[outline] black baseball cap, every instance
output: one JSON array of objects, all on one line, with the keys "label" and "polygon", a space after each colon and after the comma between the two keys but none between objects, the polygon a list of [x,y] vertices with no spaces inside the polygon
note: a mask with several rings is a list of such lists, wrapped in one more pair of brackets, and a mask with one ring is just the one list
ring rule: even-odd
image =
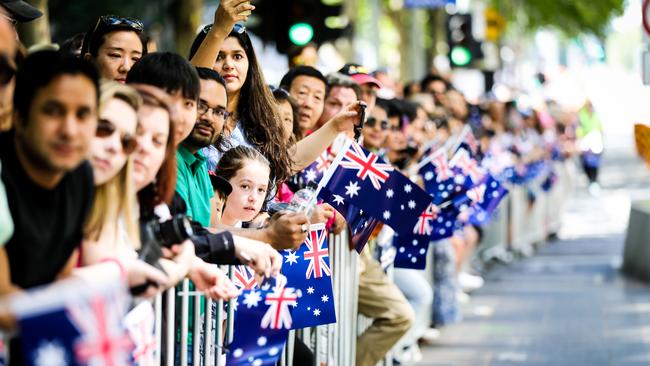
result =
[{"label": "black baseball cap", "polygon": [[44,14],[37,9],[26,2],[21,0],[0,0],[0,5],[4,7],[14,18],[16,20],[20,22],[28,22],[40,17]]},{"label": "black baseball cap", "polygon": [[213,189],[218,191],[222,193],[226,196],[230,195],[232,191],[232,187],[230,183],[225,179],[222,177],[215,174],[214,172],[210,171],[209,174],[210,179]]}]

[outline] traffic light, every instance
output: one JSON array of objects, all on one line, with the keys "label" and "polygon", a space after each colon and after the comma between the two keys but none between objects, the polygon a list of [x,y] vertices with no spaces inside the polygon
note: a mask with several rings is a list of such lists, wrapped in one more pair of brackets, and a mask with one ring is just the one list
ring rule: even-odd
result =
[{"label": "traffic light", "polygon": [[345,35],[352,28],[345,17],[341,15],[343,0],[259,0],[253,3],[257,7],[249,21],[249,28],[266,43],[275,42],[278,52],[285,53],[293,46],[302,46],[312,41],[319,44],[337,39]]},{"label": "traffic light", "polygon": [[452,14],[447,19],[447,38],[449,49],[449,56],[451,67],[470,67],[477,60],[483,57],[481,49],[481,43],[474,39],[472,32],[472,16],[469,14]]}]

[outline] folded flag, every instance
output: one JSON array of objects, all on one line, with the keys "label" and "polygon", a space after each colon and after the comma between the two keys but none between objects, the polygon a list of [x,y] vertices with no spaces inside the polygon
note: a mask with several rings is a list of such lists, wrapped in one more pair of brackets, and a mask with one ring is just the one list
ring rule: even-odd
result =
[{"label": "folded flag", "polygon": [[24,365],[125,365],[129,363],[133,345],[123,326],[122,321],[126,311],[128,297],[123,283],[117,272],[109,273],[102,271],[101,279],[91,284],[85,281],[74,279],[28,291],[13,300],[11,305],[18,321],[23,352]]},{"label": "folded flag", "polygon": [[234,332],[234,338],[229,347],[226,364],[230,366],[241,365],[271,366],[276,364],[288,337],[288,333],[292,326],[291,308],[296,305],[298,296],[292,288],[276,286],[272,290],[258,289],[244,290],[238,298],[238,307],[235,313]]},{"label": "folded flag", "polygon": [[398,232],[410,232],[420,213],[425,210],[431,201],[429,195],[406,177],[394,169],[391,165],[386,163],[377,155],[364,149],[355,142],[349,139],[347,143],[330,166],[319,187],[326,188],[331,194],[343,197],[351,204],[388,225]]},{"label": "folded flag", "polygon": [[240,290],[247,290],[254,289],[259,287],[255,279],[253,270],[250,267],[243,265],[232,266],[232,280],[234,285]]},{"label": "folded flag", "polygon": [[282,273],[287,279],[287,286],[294,288],[302,294],[302,296],[292,311],[293,322],[292,329],[298,329],[332,323],[336,322],[336,316],[331,277],[332,273],[329,260],[329,253],[327,233],[323,224],[312,225],[306,240],[297,251],[286,250],[281,253],[285,259],[282,268]]},{"label": "folded flag", "polygon": [[344,216],[348,225],[351,236],[352,245],[358,253],[360,253],[372,234],[374,230],[380,221],[370,216],[361,209],[359,209],[349,203],[346,199],[339,195],[334,195],[325,188],[320,191],[319,195],[323,200],[335,208],[340,214]]}]

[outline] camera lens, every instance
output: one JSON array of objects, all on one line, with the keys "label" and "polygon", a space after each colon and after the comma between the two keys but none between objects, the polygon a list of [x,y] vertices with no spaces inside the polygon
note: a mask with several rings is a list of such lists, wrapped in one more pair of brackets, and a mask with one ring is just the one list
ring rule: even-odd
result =
[{"label": "camera lens", "polygon": [[194,234],[190,223],[186,216],[182,215],[176,215],[169,220],[159,224],[157,232],[157,236],[161,246],[168,247],[175,244],[179,244]]}]

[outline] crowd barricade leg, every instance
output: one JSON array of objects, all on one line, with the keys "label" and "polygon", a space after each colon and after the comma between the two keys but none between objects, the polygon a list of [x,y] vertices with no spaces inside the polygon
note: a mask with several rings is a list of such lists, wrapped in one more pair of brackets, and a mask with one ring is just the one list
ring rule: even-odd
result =
[{"label": "crowd barricade leg", "polygon": [[525,189],[523,187],[514,185],[512,188],[510,193],[509,208],[509,246],[512,251],[519,254],[523,252],[526,245],[525,231],[525,223],[527,207],[527,201]]},{"label": "crowd barricade leg", "polygon": [[188,365],[188,335],[189,313],[189,279],[182,280],[182,290],[179,295],[181,298],[181,323],[180,354],[180,365]]},{"label": "crowd barricade leg", "polygon": [[165,311],[166,317],[165,332],[164,330],[165,344],[166,349],[165,356],[164,365],[169,366],[174,366],[175,354],[174,355],[175,341],[175,288],[173,287],[166,291],[165,295],[166,299],[166,307]]}]

